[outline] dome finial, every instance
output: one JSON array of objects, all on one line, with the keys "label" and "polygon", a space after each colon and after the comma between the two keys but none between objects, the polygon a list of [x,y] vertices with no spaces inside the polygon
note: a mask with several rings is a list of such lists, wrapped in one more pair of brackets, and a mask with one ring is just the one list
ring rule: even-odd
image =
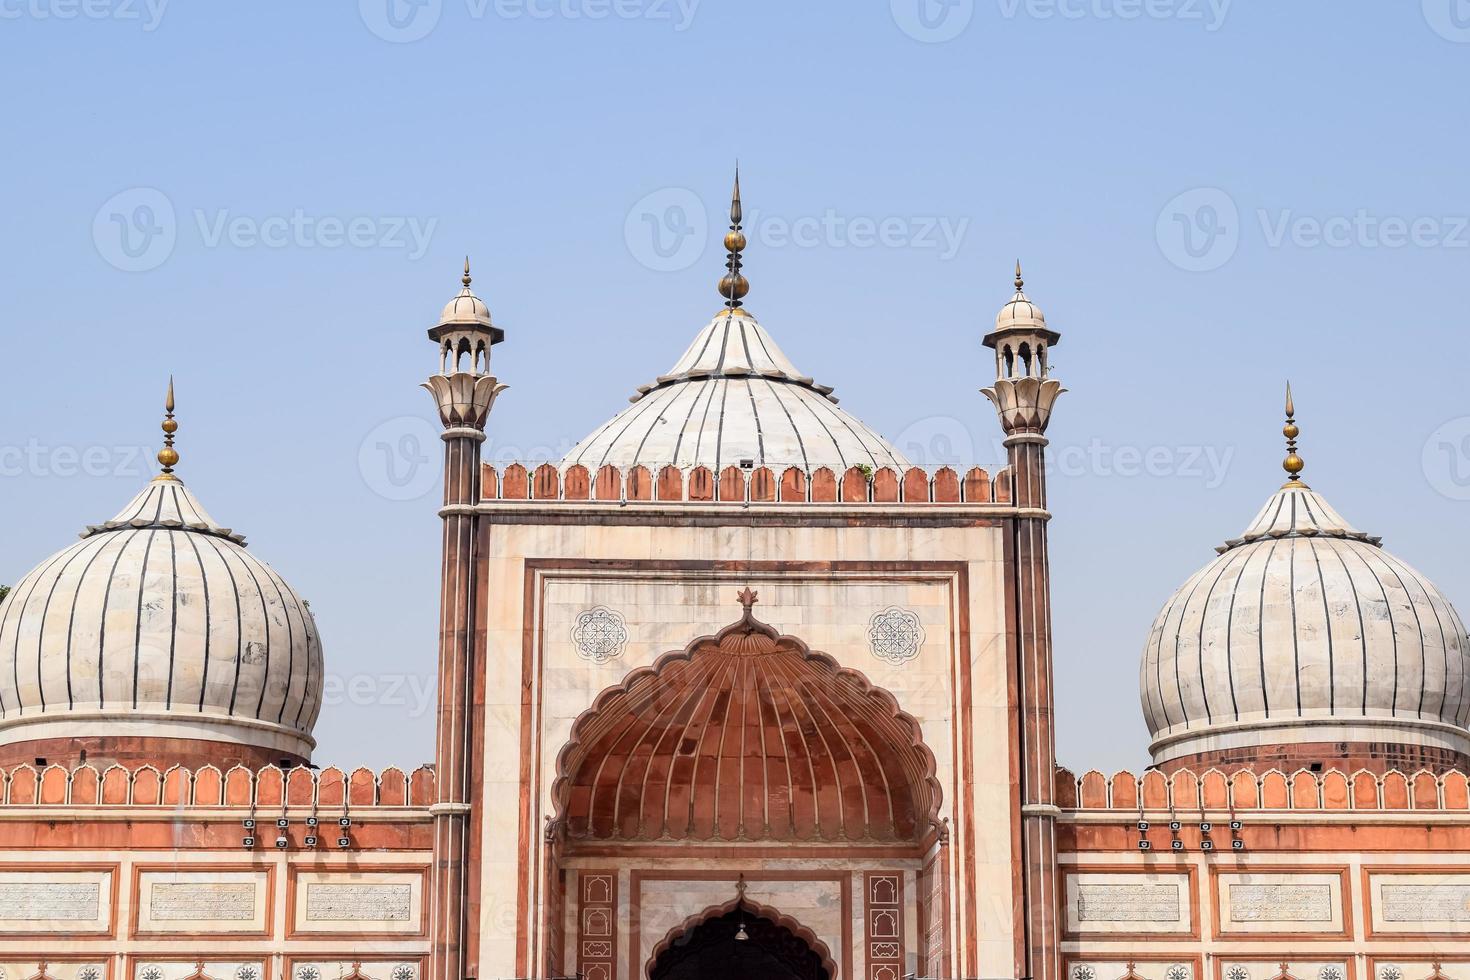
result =
[{"label": "dome finial", "polygon": [[1022,276],[1021,262],[1018,257],[1016,261],[1015,278],[1015,287],[1018,294],[1023,291],[1024,282]]},{"label": "dome finial", "polygon": [[1295,421],[1294,401],[1291,386],[1288,381],[1286,392],[1286,401],[1285,406],[1286,420],[1282,433],[1286,437],[1288,454],[1283,463],[1283,467],[1290,477],[1286,487],[1305,487],[1299,476],[1304,468],[1304,461],[1297,452],[1297,439],[1301,431]]},{"label": "dome finial", "polygon": [[725,299],[726,309],[732,313],[740,310],[743,299],[749,292],[749,281],[741,274],[742,262],[742,253],[748,242],[742,231],[743,210],[739,177],[739,168],[737,160],[730,215],[730,228],[723,241],[727,250],[727,273],[719,282],[719,292]]},{"label": "dome finial", "polygon": [[165,403],[166,417],[161,426],[164,433],[164,447],[157,453],[157,458],[162,467],[161,474],[156,479],[170,481],[178,479],[173,475],[173,468],[180,460],[179,454],[174,448],[174,440],[178,425],[174,418],[175,401],[173,376],[170,376]]},{"label": "dome finial", "polygon": [[465,257],[464,272],[462,278],[462,284],[467,290],[470,286],[472,281],[470,271],[470,261],[468,256]]}]

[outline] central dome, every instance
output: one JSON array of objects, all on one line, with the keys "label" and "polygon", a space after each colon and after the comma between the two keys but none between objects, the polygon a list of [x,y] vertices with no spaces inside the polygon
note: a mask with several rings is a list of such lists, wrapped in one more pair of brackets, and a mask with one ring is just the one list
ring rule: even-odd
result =
[{"label": "central dome", "polygon": [[746,310],[723,310],[702,331],[670,371],[638,389],[627,408],[580,442],[563,460],[564,465],[580,464],[594,470],[604,465],[690,468],[702,465],[714,471],[746,461],[775,469],[795,467],[808,471],[826,467],[840,473],[852,467],[907,469],[910,465],[894,447],[859,420],[840,409],[830,387],[817,384],[794,366],[768,333]]}]

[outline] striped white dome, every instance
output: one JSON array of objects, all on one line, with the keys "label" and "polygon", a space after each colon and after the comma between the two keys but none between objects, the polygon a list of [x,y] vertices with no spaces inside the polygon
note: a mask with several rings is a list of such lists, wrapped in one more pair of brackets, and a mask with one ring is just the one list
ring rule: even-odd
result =
[{"label": "striped white dome", "polygon": [[160,477],[149,484],[113,520],[87,529],[79,542],[47,559],[18,583],[0,609],[0,745],[54,738],[119,737],[194,739],[262,748],[305,759],[315,744],[310,735],[320,709],[323,665],[319,636],[309,609],[276,572],[246,549],[243,537],[217,524],[179,480]]},{"label": "striped white dome", "polygon": [[704,466],[714,471],[749,460],[755,465],[781,469],[794,466],[809,471],[825,466],[839,473],[853,466],[908,468],[908,462],[885,440],[839,407],[831,389],[802,374],[748,311],[722,311],[703,330],[670,371],[638,389],[630,406],[585,438],[562,460],[564,465],[580,464],[594,470],[606,464],[624,468],[639,465],[655,470],[669,464],[684,468]]},{"label": "striped white dome", "polygon": [[1364,743],[1417,746],[1470,754],[1470,647],[1463,622],[1442,594],[1418,572],[1379,547],[1379,540],[1352,527],[1318,494],[1298,482],[1278,490],[1241,537],[1225,543],[1217,558],[1190,578],[1166,603],[1154,623],[1142,660],[1141,692],[1155,763],[1226,750],[1300,743]]}]

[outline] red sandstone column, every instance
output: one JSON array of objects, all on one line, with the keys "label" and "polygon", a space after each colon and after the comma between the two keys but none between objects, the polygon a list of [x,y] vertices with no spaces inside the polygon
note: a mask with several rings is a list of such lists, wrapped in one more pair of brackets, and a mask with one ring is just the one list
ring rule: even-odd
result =
[{"label": "red sandstone column", "polygon": [[1054,403],[1064,389],[1049,374],[1048,354],[1061,337],[1046,327],[1044,316],[1025,296],[1018,263],[1015,295],[997,317],[996,330],[983,339],[997,354],[997,382],[983,391],[995,406],[1006,436],[1013,504],[1019,513],[1005,525],[1006,572],[1011,578],[1012,607],[1008,611],[1008,645],[1017,676],[1019,696],[1021,867],[1022,932],[1016,976],[1040,980],[1061,980],[1056,821],[1059,814],[1054,795],[1055,750],[1051,630],[1045,468],[1046,430]]},{"label": "red sandstone column", "polygon": [[446,306],[439,325],[428,332],[440,348],[441,370],[423,385],[434,397],[443,426],[444,466],[443,528],[436,743],[437,797],[431,809],[434,820],[434,866],[429,906],[432,947],[427,980],[461,980],[475,972],[474,953],[468,946],[471,883],[475,870],[470,864],[473,799],[471,791],[480,755],[475,739],[475,679],[481,650],[476,638],[483,625],[476,622],[480,562],[478,524],[475,509],[481,497],[481,445],[488,416],[496,398],[507,387],[488,374],[491,346],[503,339],[503,332],[491,325],[489,311],[471,291],[467,261],[462,291]]}]

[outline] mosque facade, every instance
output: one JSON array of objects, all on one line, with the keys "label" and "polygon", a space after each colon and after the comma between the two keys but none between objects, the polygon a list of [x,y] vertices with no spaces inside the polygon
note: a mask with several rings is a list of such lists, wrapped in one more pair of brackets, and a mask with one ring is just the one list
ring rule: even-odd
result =
[{"label": "mosque facade", "polygon": [[1448,599],[1304,482],[1294,405],[1287,399],[1285,485],[1263,485],[1263,509],[1165,602],[1144,640],[1139,678],[1152,755],[1138,773],[1071,772],[1057,762],[1045,435],[1063,389],[1050,364],[1060,339],[1020,278],[982,343],[1008,460],[997,470],[919,469],[792,362],[748,309],[738,180],[717,311],[682,355],[557,463],[489,467],[480,454],[504,385],[490,363],[505,334],[465,277],[429,334],[438,354],[426,388],[443,425],[442,571],[435,756],[418,771],[314,768],[312,736],[329,661],[309,606],[236,530],[218,523],[179,476],[171,389],[159,475],[118,512],[36,567],[0,605],[0,980],[630,980],[994,978],[1065,980],[1470,980],[1470,638]]}]

